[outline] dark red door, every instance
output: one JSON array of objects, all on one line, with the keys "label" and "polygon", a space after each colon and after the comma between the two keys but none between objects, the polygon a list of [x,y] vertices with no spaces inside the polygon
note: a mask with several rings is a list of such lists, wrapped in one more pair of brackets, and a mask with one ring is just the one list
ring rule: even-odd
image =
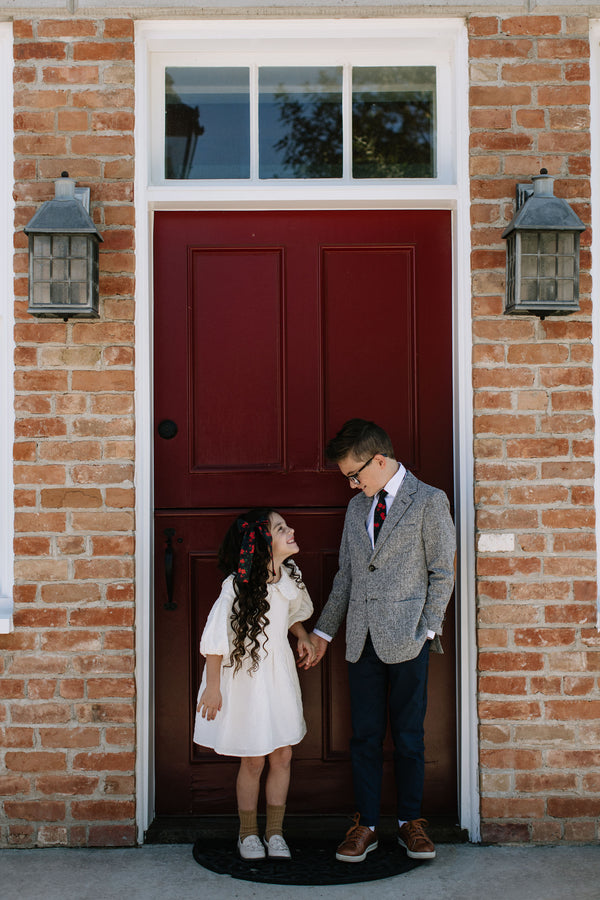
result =
[{"label": "dark red door", "polygon": [[[253,505],[273,505],[294,525],[301,550],[298,560],[317,609],[325,602],[335,570],[343,517],[351,493],[343,477],[324,460],[323,446],[348,417],[373,418],[390,431],[398,457],[419,477],[442,488],[452,497],[452,410],[451,219],[447,211],[272,211],[264,212],[158,212],[155,218],[155,306],[156,712],[157,814],[235,812],[234,782],[237,763],[194,746],[191,739],[196,694],[202,666],[197,647],[206,616],[220,589],[215,551],[234,513]],[[342,631],[319,667],[300,674],[309,734],[297,749],[288,807],[293,812],[349,812],[351,792],[348,747],[350,729]],[[445,656],[433,657],[430,675],[430,701],[426,729],[427,764],[426,813],[456,812],[456,754],[453,610],[445,625]]]}]

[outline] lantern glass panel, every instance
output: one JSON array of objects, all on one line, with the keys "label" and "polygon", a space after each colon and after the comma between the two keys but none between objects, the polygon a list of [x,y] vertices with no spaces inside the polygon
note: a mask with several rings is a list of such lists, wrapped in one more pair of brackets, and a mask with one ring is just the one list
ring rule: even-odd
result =
[{"label": "lantern glass panel", "polygon": [[33,286],[33,304],[41,306],[50,304],[50,283],[35,283]]},{"label": "lantern glass panel", "polygon": [[80,257],[87,258],[88,239],[83,236],[78,236],[76,235],[71,237],[71,257]]},{"label": "lantern glass panel", "polygon": [[523,255],[521,263],[521,272],[523,277],[533,278],[537,277],[538,267],[538,260],[537,256],[531,255]]},{"label": "lantern glass panel", "polygon": [[33,248],[34,257],[51,257],[52,240],[49,235],[34,235]]},{"label": "lantern glass panel", "polygon": [[85,305],[87,301],[87,285],[83,283],[76,283],[70,285],[70,299],[72,304],[77,305]]},{"label": "lantern glass panel", "polygon": [[572,233],[564,233],[558,235],[558,252],[561,254],[573,254],[575,250],[575,235]]},{"label": "lantern glass panel", "polygon": [[538,246],[538,237],[537,233],[523,233],[521,236],[521,245],[523,254],[537,254]]},{"label": "lantern glass panel", "polygon": [[33,274],[35,282],[44,281],[49,281],[51,276],[51,263],[49,259],[34,259],[33,268]]},{"label": "lantern glass panel", "polygon": [[522,301],[531,302],[537,302],[537,288],[538,284],[537,279],[521,279],[521,287],[520,296]]},{"label": "lantern glass panel", "polygon": [[71,259],[71,280],[75,282],[85,282],[87,279],[87,270],[88,268],[86,259]]},{"label": "lantern glass panel", "polygon": [[540,258],[540,276],[550,278],[555,277],[556,273],[556,258],[553,256],[542,256]]},{"label": "lantern glass panel", "polygon": [[557,284],[558,290],[558,298],[560,301],[569,302],[569,303],[574,301],[574,282],[571,280],[558,280]]},{"label": "lantern glass panel", "polygon": [[52,281],[68,281],[68,259],[54,259],[52,265]]},{"label": "lantern glass panel", "polygon": [[69,253],[69,237],[66,235],[55,235],[52,239],[52,255],[54,258],[61,257],[68,257]]},{"label": "lantern glass panel", "polygon": [[52,282],[50,286],[51,302],[54,305],[64,305],[69,302],[68,295],[68,284],[61,282]]},{"label": "lantern glass panel", "polygon": [[540,279],[539,284],[539,298],[540,302],[554,302],[556,299],[557,290],[556,281],[552,279]]},{"label": "lantern glass panel", "polygon": [[573,277],[575,273],[575,260],[571,257],[566,256],[557,258],[557,275],[564,278],[569,277]]},{"label": "lantern glass panel", "polygon": [[554,232],[542,232],[539,236],[539,244],[540,252],[544,254],[551,254],[557,252],[557,234]]}]

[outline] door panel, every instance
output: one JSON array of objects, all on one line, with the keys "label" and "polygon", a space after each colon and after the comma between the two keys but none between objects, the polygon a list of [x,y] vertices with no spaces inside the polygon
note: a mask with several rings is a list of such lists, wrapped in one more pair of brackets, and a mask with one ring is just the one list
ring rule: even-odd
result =
[{"label": "door panel", "polygon": [[[345,509],[351,494],[343,477],[324,459],[324,444],[349,417],[362,416],[380,422],[390,433],[398,456],[417,476],[444,489],[452,497],[451,257],[450,212],[378,211],[276,212],[159,212],[155,218],[155,265],[156,657],[157,813],[162,814],[208,814],[235,811],[234,783],[238,764],[192,744],[195,700],[203,663],[197,648],[206,617],[220,589],[215,552],[234,514],[251,505],[276,506],[295,528],[301,549],[298,560],[318,614],[333,580]],[[296,749],[289,807],[296,812],[347,812],[352,794],[348,748],[350,724],[343,628],[319,667],[300,673],[308,735]],[[426,736],[426,813],[448,813],[456,810],[456,754],[453,617],[450,610],[445,627],[445,657],[432,657]],[[174,548],[173,609],[167,602],[165,563],[170,561],[170,547]],[[386,762],[385,808],[390,811],[394,794],[390,761]],[[176,435],[158,428],[165,419],[177,423]]]}]

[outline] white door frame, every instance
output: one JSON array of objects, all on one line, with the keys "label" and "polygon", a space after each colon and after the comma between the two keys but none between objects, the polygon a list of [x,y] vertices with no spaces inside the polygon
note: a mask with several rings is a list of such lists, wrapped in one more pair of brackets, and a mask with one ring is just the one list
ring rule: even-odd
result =
[{"label": "white door frame", "polygon": [[[459,738],[459,819],[472,841],[479,841],[478,741],[477,737],[473,467],[473,409],[471,375],[472,338],[471,329],[470,240],[468,153],[468,61],[466,28],[463,20],[330,20],[277,20],[281,27],[318,27],[320,35],[328,28],[338,36],[341,29],[370,29],[388,34],[391,27],[428,39],[441,34],[452,40],[456,87],[456,184],[445,186],[390,186],[383,189],[347,187],[341,190],[323,187],[298,194],[297,188],[229,189],[151,186],[148,146],[151,104],[149,93],[149,59],[151,42],[189,38],[209,25],[200,21],[142,21],[136,23],[136,170],[136,513],[137,531],[136,554],[137,592],[136,638],[137,716],[137,820],[139,842],[154,816],[154,653],[153,606],[153,503],[152,258],[152,223],[155,209],[267,209],[390,208],[451,209],[453,230],[455,511],[459,546],[457,565],[457,723]],[[224,28],[266,30],[274,20],[233,21],[217,23]]]},{"label": "white door frame", "polygon": [[13,129],[13,30],[11,22],[1,22],[0,27],[0,82],[3,86],[0,96],[0,319],[0,420],[2,424],[0,435],[0,533],[3,539],[0,543],[0,634],[12,632],[13,628],[13,603],[14,561],[13,541],[14,519],[13,480],[14,428],[14,303],[13,270],[14,201],[13,196],[14,172]]}]

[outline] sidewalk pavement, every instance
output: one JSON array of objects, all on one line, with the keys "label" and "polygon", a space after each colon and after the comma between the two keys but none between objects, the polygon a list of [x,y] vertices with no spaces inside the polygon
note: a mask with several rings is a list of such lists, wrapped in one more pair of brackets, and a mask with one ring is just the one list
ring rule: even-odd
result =
[{"label": "sidewalk pavement", "polygon": [[237,880],[205,870],[196,863],[189,844],[149,845],[136,849],[13,849],[0,851],[0,897],[4,900],[140,900],[250,900],[255,897],[264,900],[371,900],[375,894],[379,900],[531,900],[600,900],[600,846],[489,847],[465,844],[443,844],[437,846],[437,859],[400,876],[371,882],[336,886],[289,886],[267,885]]}]

